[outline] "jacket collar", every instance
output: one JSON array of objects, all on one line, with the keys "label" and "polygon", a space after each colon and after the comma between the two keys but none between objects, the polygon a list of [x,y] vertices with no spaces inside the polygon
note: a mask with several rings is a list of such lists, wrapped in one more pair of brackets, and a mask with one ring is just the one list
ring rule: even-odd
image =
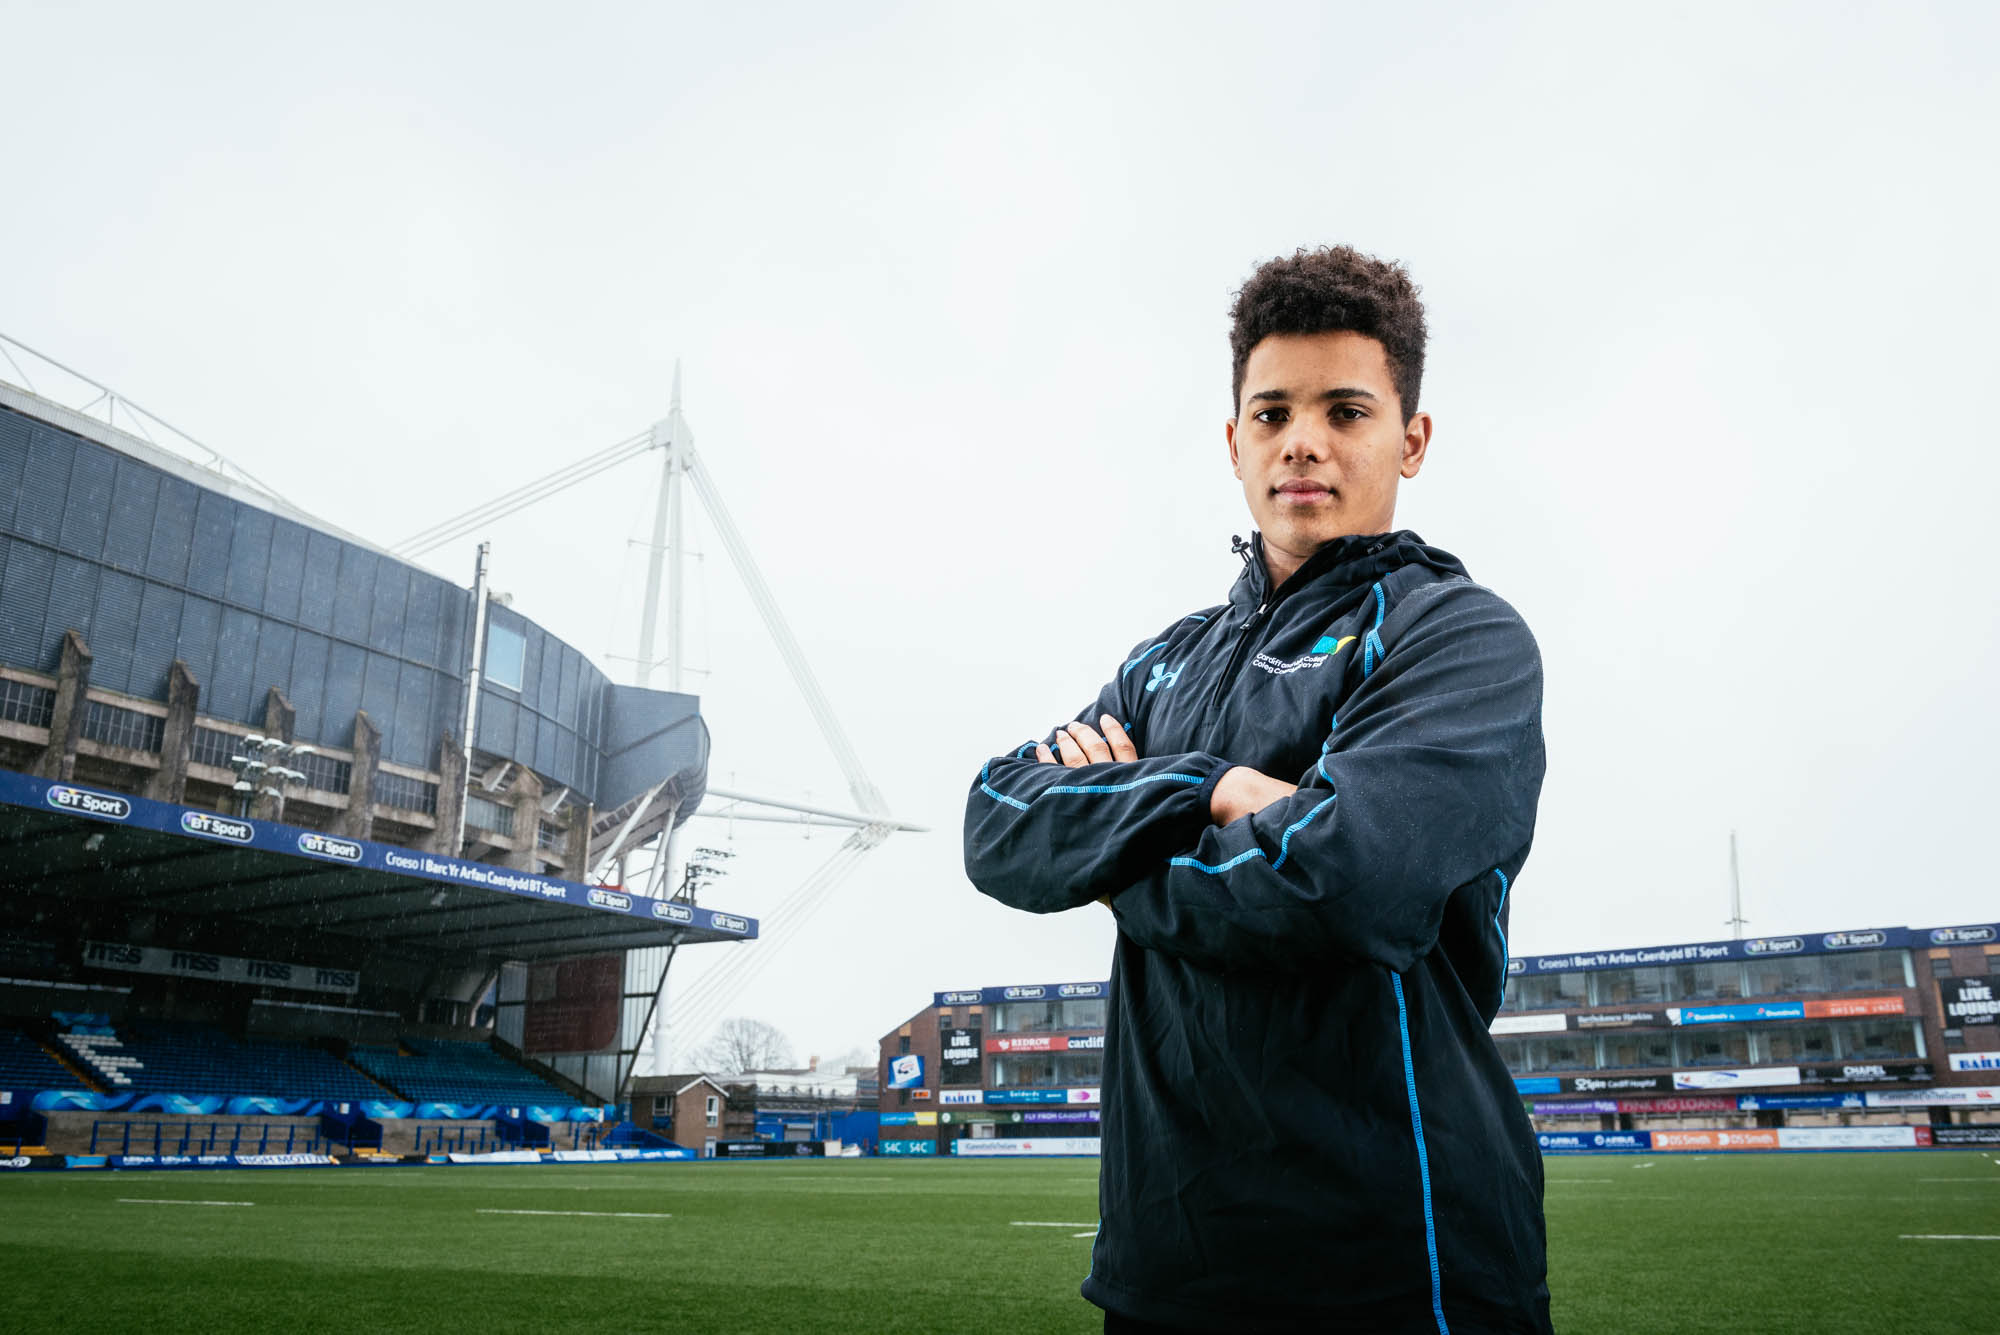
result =
[{"label": "jacket collar", "polygon": [[1254,533],[1244,553],[1245,567],[1230,591],[1230,602],[1254,608],[1274,604],[1313,584],[1333,594],[1368,585],[1389,572],[1413,563],[1431,566],[1444,574],[1465,576],[1465,567],[1450,553],[1429,546],[1412,530],[1400,530],[1388,533],[1344,536],[1323,546],[1273,592],[1264,558],[1264,542],[1261,532]]}]

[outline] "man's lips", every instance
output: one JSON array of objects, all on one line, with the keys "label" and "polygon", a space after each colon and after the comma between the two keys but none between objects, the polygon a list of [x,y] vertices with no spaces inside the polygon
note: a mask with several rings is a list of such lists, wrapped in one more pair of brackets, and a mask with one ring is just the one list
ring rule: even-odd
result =
[{"label": "man's lips", "polygon": [[1304,479],[1293,479],[1282,484],[1274,490],[1281,501],[1299,504],[1308,504],[1330,498],[1333,494],[1332,488],[1324,484]]}]

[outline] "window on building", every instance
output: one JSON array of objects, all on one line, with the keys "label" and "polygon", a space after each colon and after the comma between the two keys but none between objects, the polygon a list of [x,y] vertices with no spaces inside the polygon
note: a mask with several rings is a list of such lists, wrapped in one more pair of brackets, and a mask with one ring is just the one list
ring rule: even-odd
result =
[{"label": "window on building", "polygon": [[1520,976],[1518,994],[1522,1011],[1580,1007],[1586,1004],[1587,990],[1586,975],[1581,972]]},{"label": "window on building", "polygon": [[1954,976],[1952,963],[1948,955],[1934,956],[1930,961],[1932,977],[1941,978]]},{"label": "window on building", "polygon": [[1908,987],[1908,952],[1899,950],[1861,952],[1823,957],[1827,986],[1834,990],[1869,990]]},{"label": "window on building", "polygon": [[1841,1027],[1842,1058],[1848,1060],[1878,1061],[1922,1056],[1922,1045],[1914,1023],[1904,1019],[1876,1019],[1852,1021]]},{"label": "window on building", "polygon": [[1068,1030],[1097,1029],[1106,1027],[1107,1003],[1103,998],[1091,999],[1073,999],[1062,1003],[1062,1026]]},{"label": "window on building", "polygon": [[1637,1031],[1602,1035],[1603,1065],[1610,1069],[1663,1068],[1675,1065],[1672,1033]]},{"label": "window on building", "polygon": [[1713,1031],[1683,1031],[1675,1036],[1675,1047],[1678,1054],[1678,1066],[1745,1066],[1750,1062],[1748,1035],[1744,1030],[1719,1028]]},{"label": "window on building", "polygon": [[1832,1028],[1824,1024],[1796,1024],[1758,1029],[1754,1031],[1755,1062],[1774,1064],[1794,1064],[1834,1061],[1837,1055]]},{"label": "window on building", "polygon": [[1596,1067],[1595,1039],[1591,1037],[1575,1035],[1546,1036],[1522,1039],[1522,1051],[1529,1070],[1539,1071],[1587,1070]]},{"label": "window on building", "polygon": [[491,620],[487,628],[487,639],[484,669],[487,682],[518,692],[522,689],[524,677],[525,651],[525,637],[520,631]]},{"label": "window on building", "polygon": [[655,1096],[652,1101],[652,1117],[656,1124],[669,1120],[671,1116],[671,1102],[669,1098],[664,1096]]},{"label": "window on building", "polygon": [[1604,1005],[1649,1002],[1664,1002],[1667,998],[1667,969],[1653,967],[1604,970],[1590,974],[1592,1004]]},{"label": "window on building", "polygon": [[1678,965],[1668,970],[1669,1000],[1678,1001],[1735,998],[1743,995],[1743,968],[1738,962]]},{"label": "window on building", "polygon": [[1753,959],[1746,964],[1749,996],[1774,996],[1826,990],[1826,970],[1822,956]]},{"label": "window on building", "polygon": [[707,1096],[705,1109],[706,1125],[711,1128],[719,1125],[720,1100],[718,1096],[712,1094]]},{"label": "window on building", "polygon": [[900,1035],[898,1041],[898,1051],[899,1055],[907,1055],[910,1051],[911,1046],[910,1037],[907,1035]]}]

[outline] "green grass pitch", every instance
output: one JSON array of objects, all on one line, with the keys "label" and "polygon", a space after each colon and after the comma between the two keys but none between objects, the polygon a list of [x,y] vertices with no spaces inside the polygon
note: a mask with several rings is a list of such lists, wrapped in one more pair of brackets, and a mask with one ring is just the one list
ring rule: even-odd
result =
[{"label": "green grass pitch", "polygon": [[[0,1181],[0,1331],[86,1324],[97,1329],[518,1331],[857,1332],[1092,1332],[1099,1315],[1077,1297],[1095,1217],[1095,1161],[938,1162],[841,1160],[706,1164],[13,1174]],[[1987,1152],[1558,1158],[1548,1161],[1551,1280],[1557,1328],[1566,1332],[1965,1333],[2000,1331],[2000,1240],[1919,1240],[1901,1235],[2000,1235],[2000,1158]]]}]

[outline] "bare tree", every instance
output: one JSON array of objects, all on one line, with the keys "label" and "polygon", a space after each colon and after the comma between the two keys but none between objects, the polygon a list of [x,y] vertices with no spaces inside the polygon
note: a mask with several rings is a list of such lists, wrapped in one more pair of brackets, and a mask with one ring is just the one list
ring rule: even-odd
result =
[{"label": "bare tree", "polygon": [[749,1071],[789,1068],[796,1063],[787,1035],[765,1021],[736,1016],[721,1023],[708,1041],[696,1050],[695,1056],[703,1068],[715,1072],[733,1074]]}]

